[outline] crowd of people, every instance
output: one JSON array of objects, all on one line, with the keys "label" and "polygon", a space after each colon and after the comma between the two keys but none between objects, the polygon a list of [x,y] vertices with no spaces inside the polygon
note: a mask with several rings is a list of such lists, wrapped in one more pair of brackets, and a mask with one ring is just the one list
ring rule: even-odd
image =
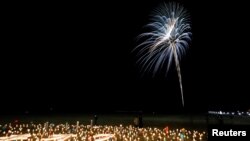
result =
[{"label": "crowd of people", "polygon": [[28,134],[31,136],[26,140],[41,140],[45,138],[51,138],[55,135],[62,134],[69,134],[74,135],[68,140],[77,141],[90,141],[95,140],[95,135],[102,134],[106,134],[113,135],[107,140],[112,141],[202,141],[207,140],[207,136],[206,132],[204,132],[193,130],[188,130],[183,128],[181,129],[171,129],[167,127],[163,129],[146,127],[145,128],[141,128],[130,125],[128,126],[118,125],[120,126],[106,126],[108,125],[103,126],[99,125],[100,126],[83,125],[78,122],[75,124],[56,124],[45,122],[47,123],[40,124],[28,123],[30,124],[11,123],[3,125],[0,125],[0,137],[8,137],[14,135]]}]

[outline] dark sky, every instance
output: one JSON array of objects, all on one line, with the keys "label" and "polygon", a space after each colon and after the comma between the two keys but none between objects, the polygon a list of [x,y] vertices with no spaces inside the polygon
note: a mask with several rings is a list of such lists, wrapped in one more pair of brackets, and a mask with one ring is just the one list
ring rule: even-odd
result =
[{"label": "dark sky", "polygon": [[[135,39],[143,30],[143,26],[149,22],[149,14],[163,1],[130,1],[97,1],[81,3],[10,3],[4,12],[6,16],[4,38],[0,48],[4,49],[1,53],[1,100],[4,104],[3,109],[6,113],[22,113],[26,111],[41,113],[47,111],[51,108],[56,112],[71,112],[84,113],[88,111],[100,111],[135,110],[166,112],[182,110],[178,77],[174,65],[166,79],[160,72],[155,79],[149,75],[141,76],[139,68],[135,63],[136,59],[135,54],[131,53],[132,49],[138,44]],[[227,108],[238,109],[250,107],[248,98],[249,90],[249,64],[248,60],[249,36],[247,35],[249,31],[247,17],[249,12],[244,3],[221,3],[210,1],[199,2],[195,1],[180,1],[188,10],[191,14],[193,38],[191,46],[181,63],[184,93],[186,108],[195,112],[206,111],[210,108]]]}]

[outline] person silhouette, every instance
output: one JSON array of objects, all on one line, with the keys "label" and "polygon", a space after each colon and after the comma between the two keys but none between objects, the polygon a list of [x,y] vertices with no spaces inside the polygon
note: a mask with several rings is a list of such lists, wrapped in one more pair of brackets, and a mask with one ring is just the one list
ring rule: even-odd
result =
[{"label": "person silhouette", "polygon": [[96,115],[94,115],[94,125],[97,125],[98,116]]}]

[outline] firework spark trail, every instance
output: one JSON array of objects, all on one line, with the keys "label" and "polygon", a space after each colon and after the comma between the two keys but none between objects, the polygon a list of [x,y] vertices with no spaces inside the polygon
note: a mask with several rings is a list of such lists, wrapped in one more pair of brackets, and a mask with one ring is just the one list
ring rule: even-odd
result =
[{"label": "firework spark trail", "polygon": [[178,75],[180,86],[182,100],[182,104],[184,107],[184,100],[183,93],[182,80],[180,66],[178,58],[176,51],[175,49],[174,52],[175,62],[176,66]]},{"label": "firework spark trail", "polygon": [[185,55],[185,51],[189,46],[188,42],[190,42],[192,33],[190,32],[191,28],[189,22],[189,16],[186,10],[182,6],[177,3],[169,3],[168,5],[164,4],[163,6],[156,10],[155,16],[153,16],[152,22],[145,26],[152,30],[149,32],[143,33],[137,37],[140,39],[142,38],[145,40],[135,48],[135,50],[139,48],[138,54],[140,57],[137,62],[141,64],[142,70],[147,71],[153,70],[153,77],[157,71],[164,67],[164,64],[167,63],[167,69],[166,74],[169,69],[173,59],[175,63],[178,75],[180,85],[182,101],[182,105],[184,106],[184,100],[182,82],[180,66],[179,60],[184,53]]}]

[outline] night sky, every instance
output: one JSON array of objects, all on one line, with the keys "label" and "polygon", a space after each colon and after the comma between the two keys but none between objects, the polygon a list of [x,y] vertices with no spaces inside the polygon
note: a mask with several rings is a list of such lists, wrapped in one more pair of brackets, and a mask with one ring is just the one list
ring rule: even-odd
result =
[{"label": "night sky", "polygon": [[[17,114],[28,112],[33,113],[59,112],[68,113],[84,113],[94,111],[110,112],[117,111],[132,111],[141,110],[145,112],[150,112],[154,111],[164,113],[176,111],[182,111],[181,98],[177,73],[173,64],[168,76],[164,77],[164,69],[153,79],[150,73],[141,76],[140,69],[136,63],[136,55],[131,51],[137,44],[136,37],[144,31],[142,27],[149,22],[151,11],[164,1],[155,0],[147,1],[99,1],[80,3],[13,3],[6,5],[4,12],[6,18],[5,23],[1,47],[1,90],[2,113]],[[181,67],[186,108],[193,112],[203,112],[209,109],[245,109],[250,108],[250,103],[248,98],[249,90],[249,37],[248,18],[249,9],[245,3],[220,3],[213,1],[203,1],[199,2],[179,1],[191,13],[192,29],[193,34],[191,46],[181,61]]]}]

